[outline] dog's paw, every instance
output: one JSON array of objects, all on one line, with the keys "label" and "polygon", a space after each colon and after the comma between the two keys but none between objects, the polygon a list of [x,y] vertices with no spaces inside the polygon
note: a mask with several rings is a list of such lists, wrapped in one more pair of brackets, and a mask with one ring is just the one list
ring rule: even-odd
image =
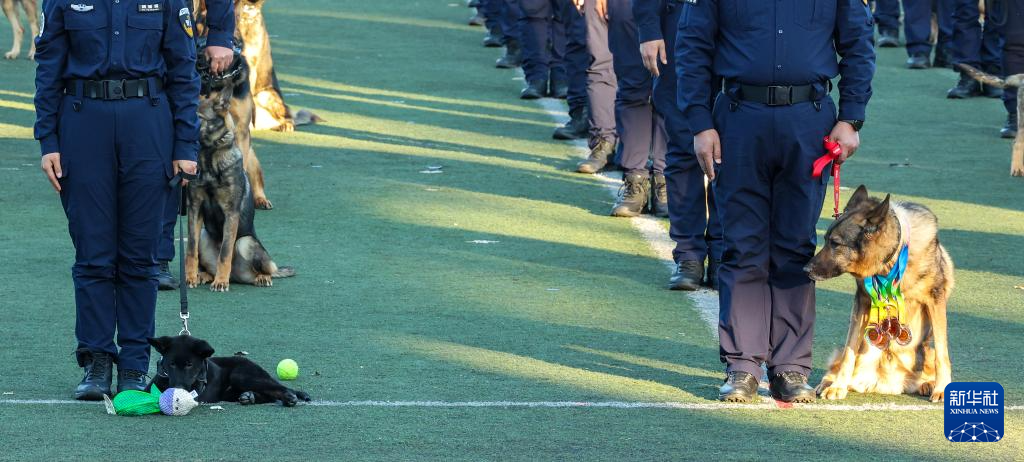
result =
[{"label": "dog's paw", "polygon": [[263,210],[270,210],[274,208],[270,200],[265,197],[254,197],[255,208]]},{"label": "dog's paw", "polygon": [[216,292],[228,292],[230,289],[230,281],[223,281],[214,279],[210,286],[210,290]]},{"label": "dog's paw", "polygon": [[934,390],[935,382],[923,382],[918,388],[918,394],[922,396],[930,396]]},{"label": "dog's paw", "polygon": [[283,407],[293,407],[297,405],[299,399],[292,391],[287,391],[282,401]]},{"label": "dog's paw", "polygon": [[1015,166],[1011,167],[1011,176],[1016,177],[1024,177],[1024,166]]},{"label": "dog's paw", "polygon": [[942,390],[935,390],[931,395],[929,399],[931,402],[935,403],[942,402],[944,398],[944,389]]},{"label": "dog's paw", "polygon": [[258,287],[271,287],[273,284],[271,275],[263,274],[257,274],[254,279],[254,285]]},{"label": "dog's paw", "polygon": [[238,399],[238,403],[241,405],[249,405],[256,404],[256,397],[253,391],[246,391],[241,394]]},{"label": "dog's paw", "polygon": [[18,58],[19,54],[19,52],[15,51],[11,51],[6,53],[5,53],[4,57],[9,60],[13,60]]},{"label": "dog's paw", "polygon": [[205,272],[199,272],[198,276],[198,280],[200,284],[207,284],[213,281],[214,280],[214,276],[209,273]]},{"label": "dog's paw", "polygon": [[287,121],[282,123],[273,129],[275,131],[287,133],[294,132],[295,126],[293,121]]},{"label": "dog's paw", "polygon": [[846,398],[848,393],[848,387],[839,387],[833,385],[825,388],[819,393],[820,397],[827,400],[841,400]]},{"label": "dog's paw", "polygon": [[831,386],[833,382],[831,380],[827,380],[823,379],[817,386],[815,389],[815,394],[819,396],[822,394],[822,391]]},{"label": "dog's paw", "polygon": [[31,53],[30,51],[26,57],[29,60],[34,61],[35,56],[35,52],[33,50]]}]

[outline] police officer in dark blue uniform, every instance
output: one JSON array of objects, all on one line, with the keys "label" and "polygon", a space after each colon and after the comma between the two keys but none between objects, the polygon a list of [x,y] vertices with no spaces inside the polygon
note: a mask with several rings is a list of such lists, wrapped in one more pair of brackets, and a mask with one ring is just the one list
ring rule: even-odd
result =
[{"label": "police officer in dark blue uniform", "polygon": [[526,85],[519,96],[523,99],[536,99],[548,96],[566,100],[568,91],[568,81],[564,61],[566,46],[565,24],[559,14],[559,0],[518,0],[521,11],[519,26],[522,43],[522,65],[526,81]]},{"label": "police officer in dark blue uniform", "polygon": [[[980,19],[980,10],[977,0],[955,0],[954,11],[954,27],[951,48],[955,64],[966,64],[994,75],[1002,75],[1001,49],[1003,45],[1002,30],[999,26],[1000,18],[993,18],[988,11],[983,25]],[[982,95],[993,98],[999,98],[1004,93],[999,88],[983,86],[965,73],[961,72],[957,84],[947,91],[947,99],[963,99]]]},{"label": "police officer in dark blue uniform", "polygon": [[932,47],[930,40],[932,11],[933,0],[881,0],[877,0],[874,17],[877,22],[880,37],[878,43],[879,47],[893,47],[898,46],[900,6],[902,2],[904,17],[904,26],[906,41],[906,50],[908,55],[907,66],[911,69],[925,69],[931,66],[930,58]]},{"label": "police officer in dark blue uniform", "polygon": [[570,118],[563,126],[557,128],[553,133],[553,139],[582,139],[588,137],[590,126],[588,121],[589,117],[587,86],[588,77],[587,70],[591,61],[591,56],[587,48],[587,26],[581,10],[582,4],[577,4],[578,0],[557,0],[559,7],[559,15],[564,25],[566,40],[564,63],[567,77],[567,100]]},{"label": "police officer in dark blue uniform", "polygon": [[[772,395],[780,401],[813,401],[814,391],[808,384],[815,313],[814,285],[803,270],[816,247],[815,225],[820,214],[828,175],[812,180],[812,163],[824,153],[823,139],[827,136],[842,145],[841,163],[857,150],[874,72],[873,22],[867,0],[685,0],[676,43],[680,93],[686,119],[695,136],[694,148],[703,169],[712,180],[725,242],[722,266],[719,271],[720,297],[720,359],[727,364],[728,379],[719,392],[722,401],[748,401],[756,397],[762,362],[767,364]],[[712,75],[722,76],[726,84],[712,107],[709,102]],[[840,74],[838,123],[835,105],[829,96],[830,80]]]},{"label": "police officer in dark blue uniform", "polygon": [[[233,40],[235,25],[234,5],[232,0],[206,0],[206,42],[205,53],[210,62],[210,72],[217,75],[228,69],[234,57]],[[177,202],[178,198],[173,194],[167,197],[169,201],[165,208],[165,218],[163,228],[163,237],[159,246],[157,258],[160,266],[158,280],[160,290],[172,290],[178,288],[178,281],[171,275],[169,262],[174,259],[174,228],[178,217]]]},{"label": "police officer in dark blue uniform", "polygon": [[59,194],[69,222],[69,230],[76,252],[73,274],[76,303],[77,360],[86,372],[74,395],[77,399],[98,400],[111,393],[112,363],[118,363],[118,391],[144,389],[150,359],[147,338],[154,334],[158,265],[156,257],[167,198],[173,191],[167,183],[179,170],[195,174],[199,126],[196,112],[200,85],[197,72],[192,13],[184,0],[44,0],[44,25],[37,41],[36,112],[35,137],[42,143],[42,168]]},{"label": "police officer in dark blue uniform", "polygon": [[[673,254],[676,267],[669,281],[669,288],[675,290],[696,290],[703,284],[717,289],[717,270],[721,255],[721,229],[712,195],[705,185],[705,176],[693,151],[693,136],[677,102],[677,81],[675,52],[676,36],[683,0],[633,0],[633,11],[638,27],[641,54],[645,66],[654,77],[653,103],[657,112],[663,117],[667,136],[667,143],[665,175],[667,188],[670,235],[676,244]],[[708,258],[708,269],[705,277],[704,263]]]}]

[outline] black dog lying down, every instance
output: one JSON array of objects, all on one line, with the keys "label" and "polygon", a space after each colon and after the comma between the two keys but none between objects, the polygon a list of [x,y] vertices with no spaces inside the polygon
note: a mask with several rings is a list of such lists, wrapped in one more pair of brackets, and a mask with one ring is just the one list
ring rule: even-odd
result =
[{"label": "black dog lying down", "polygon": [[286,407],[295,406],[299,400],[310,401],[310,397],[307,393],[286,387],[253,361],[240,356],[224,357],[211,357],[215,351],[206,341],[189,336],[180,335],[173,337],[148,338],[148,342],[162,355],[156,375],[147,389],[154,384],[161,390],[176,388],[198,392],[197,402],[210,403],[222,401],[236,401],[242,405],[270,403],[279,401]]}]

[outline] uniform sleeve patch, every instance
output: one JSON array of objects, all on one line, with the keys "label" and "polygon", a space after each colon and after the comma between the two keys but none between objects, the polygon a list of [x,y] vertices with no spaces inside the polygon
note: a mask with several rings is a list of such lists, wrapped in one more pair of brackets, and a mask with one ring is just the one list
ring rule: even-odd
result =
[{"label": "uniform sleeve patch", "polygon": [[179,19],[181,26],[185,32],[190,38],[194,38],[193,23],[191,14],[187,7],[179,9]]},{"label": "uniform sleeve patch", "polygon": [[162,3],[139,3],[138,6],[138,12],[142,13],[163,12]]}]

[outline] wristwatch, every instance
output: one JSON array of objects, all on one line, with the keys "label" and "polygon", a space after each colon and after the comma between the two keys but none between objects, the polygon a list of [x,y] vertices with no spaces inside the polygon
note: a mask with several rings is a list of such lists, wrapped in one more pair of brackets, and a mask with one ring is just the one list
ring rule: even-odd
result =
[{"label": "wristwatch", "polygon": [[842,120],[842,122],[845,122],[849,124],[853,127],[855,131],[859,131],[862,129],[864,122],[863,120],[858,120],[853,119],[849,120]]}]

